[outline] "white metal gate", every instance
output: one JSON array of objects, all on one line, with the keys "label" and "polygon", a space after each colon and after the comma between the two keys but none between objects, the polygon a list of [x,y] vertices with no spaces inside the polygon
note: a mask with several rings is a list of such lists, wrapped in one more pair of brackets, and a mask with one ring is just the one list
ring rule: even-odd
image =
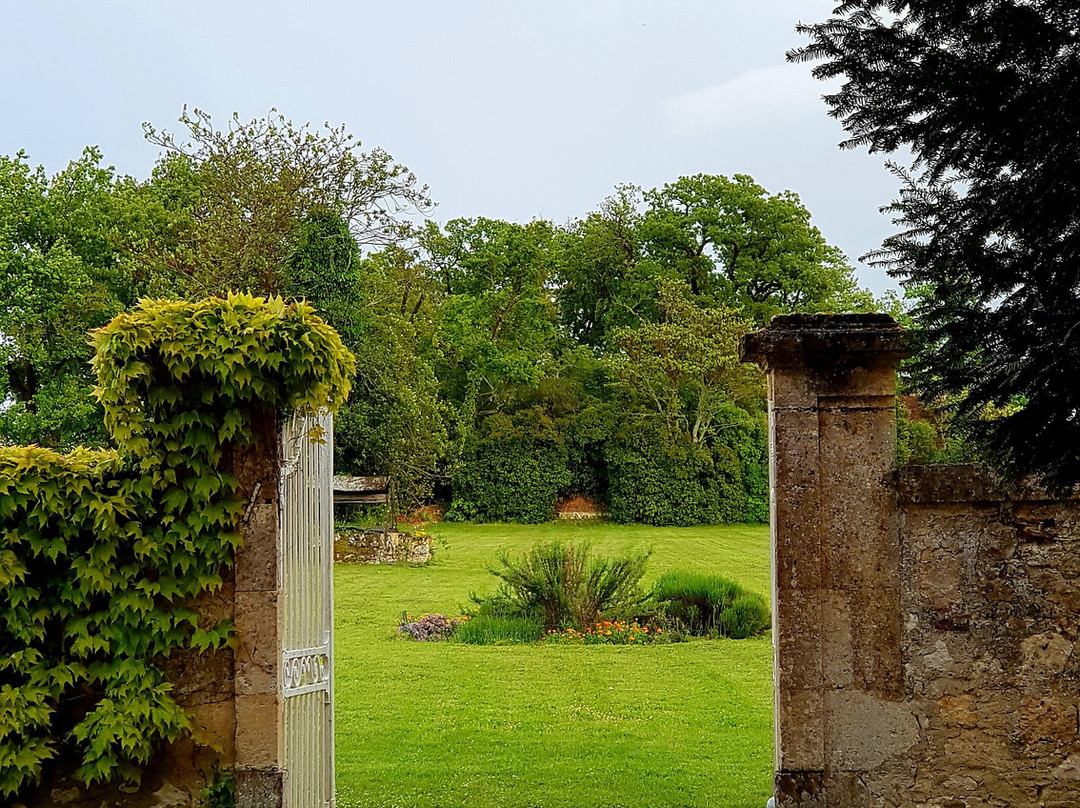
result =
[{"label": "white metal gate", "polygon": [[285,808],[332,808],[334,801],[333,653],[332,605],[333,521],[332,487],[333,463],[333,416],[325,414],[315,417],[297,417],[282,427],[282,462],[279,486],[283,625],[282,690],[284,705]]}]

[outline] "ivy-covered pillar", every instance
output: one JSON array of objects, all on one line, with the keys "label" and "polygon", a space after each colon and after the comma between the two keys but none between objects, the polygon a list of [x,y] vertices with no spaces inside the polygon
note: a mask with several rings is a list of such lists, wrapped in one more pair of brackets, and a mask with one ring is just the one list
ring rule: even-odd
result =
[{"label": "ivy-covered pillar", "polygon": [[860,773],[875,766],[893,723],[902,719],[903,673],[901,654],[899,521],[895,488],[895,374],[903,348],[903,330],[887,315],[792,315],[776,317],[767,328],[743,338],[741,358],[761,364],[768,373],[774,638],[775,725],[775,787],[777,808],[866,805]]}]

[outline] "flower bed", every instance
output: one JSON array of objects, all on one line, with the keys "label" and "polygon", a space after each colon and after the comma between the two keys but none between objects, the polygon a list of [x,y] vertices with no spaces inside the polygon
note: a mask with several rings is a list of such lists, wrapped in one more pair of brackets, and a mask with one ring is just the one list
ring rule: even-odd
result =
[{"label": "flower bed", "polygon": [[544,642],[559,643],[600,644],[647,644],[666,640],[662,628],[643,626],[636,622],[626,623],[619,621],[600,621],[582,631],[571,628],[549,631],[544,638]]}]

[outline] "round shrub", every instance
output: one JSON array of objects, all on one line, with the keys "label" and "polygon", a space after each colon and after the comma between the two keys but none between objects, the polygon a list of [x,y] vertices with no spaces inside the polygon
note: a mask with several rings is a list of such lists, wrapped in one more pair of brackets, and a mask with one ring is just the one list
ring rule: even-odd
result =
[{"label": "round shrub", "polygon": [[682,571],[671,571],[661,576],[653,585],[652,598],[668,622],[677,630],[696,636],[718,636],[741,639],[760,634],[771,626],[771,615],[765,599],[760,595],[748,591],[735,582],[720,576]]}]

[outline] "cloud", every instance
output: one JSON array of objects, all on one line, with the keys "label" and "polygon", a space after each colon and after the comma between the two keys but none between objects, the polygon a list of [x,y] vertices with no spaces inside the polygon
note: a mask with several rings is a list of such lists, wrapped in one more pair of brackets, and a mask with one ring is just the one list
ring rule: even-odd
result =
[{"label": "cloud", "polygon": [[666,105],[666,116],[673,130],[678,134],[693,135],[713,132],[774,126],[790,126],[796,119],[823,115],[825,111],[820,96],[831,89],[827,84],[811,78],[807,65],[783,64],[748,71],[728,81],[669,99]]}]

